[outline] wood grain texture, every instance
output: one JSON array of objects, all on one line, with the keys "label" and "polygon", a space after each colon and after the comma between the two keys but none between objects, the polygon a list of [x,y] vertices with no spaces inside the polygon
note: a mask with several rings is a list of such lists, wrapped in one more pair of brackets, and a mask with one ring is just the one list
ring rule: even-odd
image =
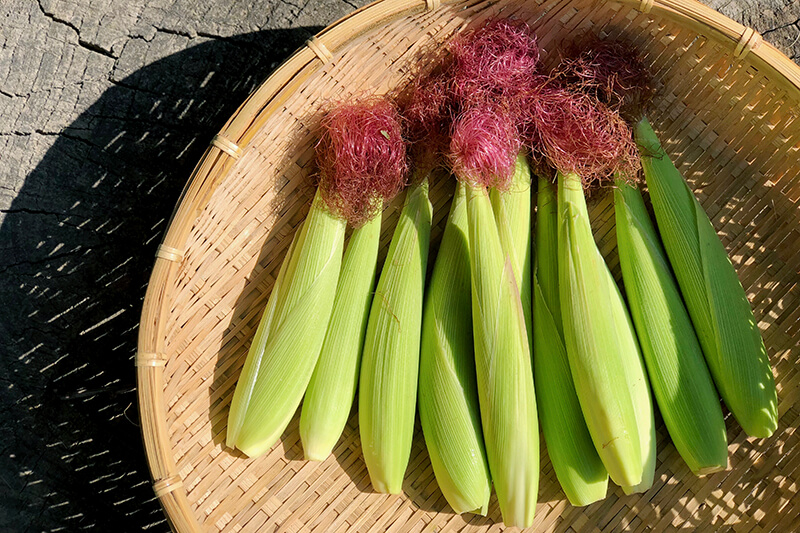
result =
[{"label": "wood grain texture", "polygon": [[[156,250],[181,189],[209,141],[251,91],[292,52],[319,29],[361,5],[364,1],[214,0],[4,0],[0,7],[0,300],[0,427],[4,436],[0,450],[0,531],[84,530],[165,531],[167,526],[153,492],[143,454],[135,403],[133,362],[140,308]],[[708,5],[754,29],[796,61],[800,58],[800,4],[795,0],[709,0]]]},{"label": "wood grain texture", "polygon": [[257,85],[312,34],[360,5],[341,0],[295,2],[217,0],[203,3],[191,0],[4,0],[0,5],[0,344],[0,495],[0,531],[120,531],[167,531],[161,507],[155,500],[138,427],[133,360],[142,301],[157,247],[182,187],[213,135]]},{"label": "wood grain texture", "polygon": [[766,2],[759,0],[709,0],[704,3],[732,19],[756,30],[769,42],[776,46],[795,62],[800,58],[800,3],[795,0],[773,0]]}]

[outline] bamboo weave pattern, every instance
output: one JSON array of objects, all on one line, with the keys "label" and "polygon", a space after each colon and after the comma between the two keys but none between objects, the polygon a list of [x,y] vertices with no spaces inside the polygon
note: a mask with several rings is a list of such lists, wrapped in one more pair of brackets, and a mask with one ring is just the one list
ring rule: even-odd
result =
[{"label": "bamboo weave pattern", "polygon": [[[777,380],[780,422],[773,438],[748,440],[731,416],[727,417],[730,470],[704,477],[694,477],[677,453],[659,421],[658,464],[653,489],[630,497],[613,487],[604,501],[585,508],[570,507],[543,452],[535,531],[790,530],[800,519],[797,501],[800,461],[800,376],[796,369],[800,323],[800,119],[800,69],[775,55],[758,34],[687,0],[527,0],[473,1],[383,0],[325,30],[292,58],[247,101],[216,138],[188,184],[158,256],[143,314],[137,367],[144,439],[158,495],[176,531],[504,531],[494,496],[487,517],[453,515],[438,488],[418,427],[402,496],[374,494],[361,454],[355,409],[333,456],[321,463],[303,462],[296,416],[274,449],[254,461],[224,447],[228,406],[251,339],[295,229],[303,222],[312,194],[315,113],[326,103],[363,91],[387,92],[403,84],[421,67],[418,57],[465,27],[497,15],[518,17],[531,23],[550,59],[572,36],[585,33],[630,39],[640,48],[660,84],[656,108],[649,116],[669,154],[692,186],[723,240],[755,311]],[[591,199],[590,213],[599,247],[619,280],[611,194]],[[455,182],[441,178],[430,187],[434,207],[433,258],[445,221]],[[401,197],[385,211],[381,242],[384,254],[399,213]]]}]

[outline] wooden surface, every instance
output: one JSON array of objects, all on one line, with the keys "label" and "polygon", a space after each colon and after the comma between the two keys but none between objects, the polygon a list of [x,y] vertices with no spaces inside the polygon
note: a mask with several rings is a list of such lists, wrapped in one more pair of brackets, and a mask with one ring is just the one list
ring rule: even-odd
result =
[{"label": "wooden surface", "polygon": [[[137,426],[133,361],[141,303],[156,249],[180,191],[209,140],[252,89],[315,31],[366,2],[341,0],[286,1],[258,0],[4,0],[0,9],[0,301],[0,499],[0,531],[167,530],[159,505],[154,499]],[[757,30],[796,61],[800,58],[800,4],[795,0],[709,0],[708,5]]]}]

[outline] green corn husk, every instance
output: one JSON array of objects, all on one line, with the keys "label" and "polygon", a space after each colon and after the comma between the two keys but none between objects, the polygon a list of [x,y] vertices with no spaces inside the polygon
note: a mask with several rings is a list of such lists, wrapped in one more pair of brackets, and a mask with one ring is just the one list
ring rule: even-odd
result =
[{"label": "green corn husk", "polygon": [[657,444],[653,401],[646,369],[630,314],[625,304],[618,286],[606,267],[606,279],[615,296],[614,302],[620,304],[609,306],[614,322],[618,327],[618,335],[627,345],[620,354],[626,359],[624,366],[627,381],[633,403],[637,424],[642,464],[643,468],[641,482],[631,485],[620,485],[626,495],[648,491],[652,487],[654,479],[657,455]]},{"label": "green corn husk", "polygon": [[575,387],[594,444],[612,480],[622,487],[637,490],[648,483],[649,467],[655,460],[651,438],[654,430],[652,406],[644,368],[633,329],[618,288],[594,241],[580,178],[575,175],[558,173],[558,249],[559,287],[565,344]]},{"label": "green corn husk", "polygon": [[[633,485],[625,485],[621,487],[625,494],[642,493],[650,489],[653,485],[657,458],[657,443],[654,408],[650,387],[643,359],[640,352],[629,313],[623,302],[622,306],[616,308],[614,320],[620,325],[626,324],[620,328],[626,336],[630,334],[636,347],[635,351],[625,352],[631,356],[625,367],[627,372],[626,379],[631,385],[630,393],[634,401],[642,459],[642,478],[640,482]],[[622,297],[616,284],[609,272],[609,279],[617,291],[617,297],[622,303]]]},{"label": "green corn husk", "polygon": [[617,237],[621,268],[630,310],[638,335],[655,397],[666,426],[678,451],[695,474],[702,475],[725,469],[727,465],[727,441],[726,430],[718,395],[715,389],[700,346],[664,253],[639,191],[623,180],[618,179],[614,197]]},{"label": "green corn husk", "polygon": [[573,382],[563,338],[560,303],[558,290],[557,213],[555,186],[540,176],[538,180],[538,193],[536,235],[536,250],[533,274],[534,306],[533,310],[534,378],[541,425],[551,461],[558,479],[570,503],[575,506],[584,506],[605,498],[608,484],[608,474],[595,448],[585,421]]},{"label": "green corn husk", "polygon": [[432,207],[428,194],[428,179],[408,191],[405,204],[392,239],[371,306],[364,346],[360,376],[359,411],[360,432],[364,456],[373,487],[379,492],[396,494],[400,493],[411,450],[416,405],[423,297],[432,215]]},{"label": "green corn husk", "polygon": [[525,153],[521,152],[517,157],[513,176],[508,190],[501,192],[494,188],[489,192],[504,252],[511,255],[520,295],[530,347],[532,348],[532,329],[531,310],[532,306],[531,279],[532,248],[531,207],[531,171]]},{"label": "green corn husk", "polygon": [[724,401],[748,436],[768,438],[777,429],[778,419],[776,386],[765,347],[748,300],[726,251],[705,212],[660,144],[649,122],[644,118],[635,126],[635,137],[639,147],[646,180],[656,217],[658,229],[714,381]]},{"label": "green corn husk", "polygon": [[422,328],[419,385],[419,407],[420,421],[436,479],[446,499],[456,513],[473,512],[486,515],[491,491],[491,483],[481,427],[472,332],[471,285],[466,198],[466,185],[458,183],[425,299]]},{"label": "green corn husk", "polygon": [[306,459],[322,461],[329,456],[340,437],[346,424],[352,407],[358,381],[361,355],[377,267],[377,258],[380,240],[381,216],[377,215],[363,225],[353,230],[344,256],[331,318],[321,352],[303,401],[299,427]]},{"label": "green corn husk", "polygon": [[279,270],[264,312],[257,328],[250,350],[254,355],[246,358],[236,386],[228,418],[226,434],[226,446],[233,449],[246,411],[241,405],[246,405],[249,401],[252,391],[267,339],[267,335],[274,317],[277,300],[277,295],[285,282],[286,272],[302,230],[295,233]]},{"label": "green corn husk", "polygon": [[613,320],[619,327],[619,335],[628,345],[621,355],[626,358],[625,366],[626,378],[629,385],[634,407],[637,423],[643,467],[642,478],[639,483],[632,485],[622,485],[623,492],[628,495],[635,493],[643,493],[652,487],[654,479],[657,455],[657,446],[654,409],[652,395],[646,369],[630,314],[618,286],[608,268],[605,268],[606,278],[615,295],[615,302],[619,301],[621,305],[613,305],[609,308],[613,315]]},{"label": "green corn husk", "polygon": [[259,327],[251,346],[231,404],[227,441],[251,457],[259,456],[273,446],[294,415],[310,380],[320,352],[331,313],[341,264],[346,221],[332,214],[323,203],[318,190],[291,254],[284,260],[288,262],[279,290],[273,290],[263,320],[269,321],[268,327]]},{"label": "green corn husk", "polygon": [[490,472],[497,494],[504,523],[508,526],[528,527],[532,525],[536,506],[539,476],[539,451],[537,414],[530,355],[524,318],[511,258],[503,252],[488,193],[482,188],[468,187],[467,198],[472,287],[472,306],[477,380],[482,424]]}]

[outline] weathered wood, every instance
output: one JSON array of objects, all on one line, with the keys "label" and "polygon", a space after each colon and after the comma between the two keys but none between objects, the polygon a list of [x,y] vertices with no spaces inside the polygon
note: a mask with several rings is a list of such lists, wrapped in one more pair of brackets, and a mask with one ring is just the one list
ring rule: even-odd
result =
[{"label": "weathered wood", "polygon": [[[138,530],[156,524],[155,530],[167,529],[153,493],[136,421],[133,360],[141,302],[157,246],[180,191],[207,143],[247,95],[289,54],[323,26],[363,4],[365,0],[315,0],[308,2],[264,0],[4,0],[0,8],[0,306],[0,490],[0,530]],[[800,4],[795,0],[709,0],[708,4],[757,31],[797,61],[800,56]]]},{"label": "weathered wood", "polygon": [[247,95],[286,57],[319,29],[364,3],[333,0],[295,2],[217,0],[213,2],[145,0],[4,0],[0,5],[0,306],[0,513],[1,531],[80,530],[137,531],[157,523],[156,531],[167,530],[159,503],[155,500],[138,426],[133,359],[142,300],[158,244],[180,191],[207,144]]},{"label": "weathered wood", "polygon": [[800,3],[796,0],[707,0],[706,4],[723,14],[740,23],[751,27],[760,33],[766,40],[774,45],[797,63],[800,58]]}]

